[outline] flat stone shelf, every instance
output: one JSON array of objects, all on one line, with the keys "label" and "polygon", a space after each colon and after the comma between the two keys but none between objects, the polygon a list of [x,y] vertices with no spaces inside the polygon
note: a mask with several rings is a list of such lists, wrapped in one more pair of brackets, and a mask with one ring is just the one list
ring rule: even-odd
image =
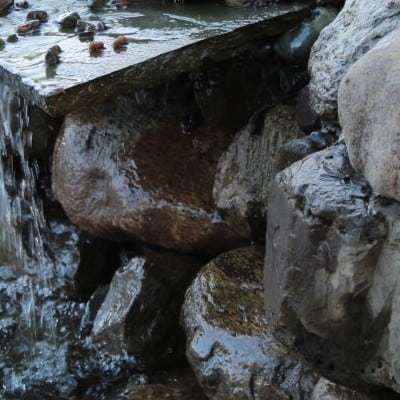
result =
[{"label": "flat stone shelf", "polygon": [[[89,8],[86,0],[35,0],[33,9],[48,11],[49,21],[43,24],[37,32],[19,36],[17,43],[8,43],[0,53],[0,77],[29,100],[52,115],[62,115],[93,102],[104,100],[113,95],[160,83],[180,73],[189,71],[201,65],[205,59],[218,60],[226,59],[253,40],[278,35],[296,24],[307,15],[311,2],[305,0],[278,4],[262,9],[237,9],[214,3],[188,4],[162,4],[150,1],[140,2],[126,9],[118,10],[110,6],[94,11]],[[97,56],[91,56],[88,50],[88,42],[79,41],[78,33],[61,31],[58,22],[62,15],[74,11],[78,12],[82,20],[94,23],[101,20],[109,27],[108,31],[96,33],[96,40],[104,42],[106,49]],[[0,35],[4,40],[10,34],[15,33],[16,26],[25,22],[27,10],[14,10],[0,19]],[[56,43],[62,48],[61,63],[54,67],[47,67],[44,61],[47,50]],[[125,51],[115,52],[111,43],[119,35],[126,35],[130,41]]]}]

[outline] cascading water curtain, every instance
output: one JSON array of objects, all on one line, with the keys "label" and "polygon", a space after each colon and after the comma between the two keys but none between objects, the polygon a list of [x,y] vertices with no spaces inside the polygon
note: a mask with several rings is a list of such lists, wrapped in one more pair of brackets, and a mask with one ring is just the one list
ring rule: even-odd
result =
[{"label": "cascading water curtain", "polygon": [[29,130],[28,104],[20,97],[17,96],[3,83],[0,87],[0,152],[1,156],[0,171],[0,265],[3,269],[7,268],[15,279],[11,282],[0,282],[0,289],[6,297],[8,318],[1,319],[2,324],[9,320],[11,330],[16,330],[13,339],[1,347],[0,365],[3,375],[3,389],[7,392],[23,391],[26,387],[26,375],[20,372],[17,360],[13,367],[13,358],[22,360],[27,364],[34,361],[38,341],[53,336],[55,327],[50,318],[43,318],[43,310],[38,304],[38,297],[43,296],[44,289],[49,287],[53,272],[45,255],[42,235],[45,227],[43,210],[36,189],[38,166],[28,159],[32,144],[32,134]]}]

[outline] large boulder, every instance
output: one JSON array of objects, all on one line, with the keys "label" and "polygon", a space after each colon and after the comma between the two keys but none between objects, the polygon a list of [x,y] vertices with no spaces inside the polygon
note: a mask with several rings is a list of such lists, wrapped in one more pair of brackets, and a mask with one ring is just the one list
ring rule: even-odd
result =
[{"label": "large boulder", "polygon": [[298,400],[310,397],[318,377],[301,358],[289,351],[272,337],[265,317],[262,284],[262,275],[263,255],[261,250],[255,247],[250,247],[231,251],[221,255],[206,265],[188,290],[182,313],[182,322],[187,335],[187,357],[202,387],[209,398],[215,400],[291,399]]},{"label": "large boulder", "polygon": [[[246,125],[255,110],[264,110],[279,104],[282,97],[288,98],[295,85],[301,84],[301,68],[295,74],[280,66],[279,61],[265,63],[265,53],[272,57],[268,49],[259,46],[256,51],[217,65],[213,64],[180,79],[155,89],[138,91],[130,97],[121,97],[88,111],[80,110],[67,116],[55,146],[53,161],[52,182],[54,192],[70,219],[83,230],[95,236],[122,242],[142,242],[181,252],[212,255],[248,244],[255,239],[253,232],[254,213],[247,210],[249,202],[258,204],[265,196],[264,192],[273,171],[262,172],[266,160],[269,164],[276,147],[269,135],[281,143],[288,138],[297,137],[300,133],[296,126],[293,108],[273,109],[267,114],[266,127],[260,137],[246,132],[235,138],[235,134]],[[244,187],[246,199],[241,200],[240,211],[236,212],[237,204],[227,204],[226,200],[237,185],[232,164],[240,164],[241,191]],[[235,161],[237,145],[245,146]],[[262,213],[258,213],[258,223],[265,222]],[[256,167],[244,165],[250,161],[256,163]],[[256,168],[259,172],[256,177],[251,177]],[[251,183],[242,182],[250,176]],[[264,123],[262,118],[254,118],[261,121],[261,128]],[[225,212],[231,207],[233,212]]]},{"label": "large boulder", "polygon": [[400,326],[400,282],[399,278],[400,260],[400,204],[396,202],[391,202],[383,198],[378,198],[376,205],[376,210],[385,217],[388,234],[381,251],[371,282],[367,297],[367,316],[366,320],[367,334],[361,338],[365,344],[370,356],[362,372],[366,380],[376,385],[383,385],[400,393],[400,342],[399,338]]},{"label": "large boulder", "polygon": [[265,220],[265,215],[268,204],[268,198],[271,184],[275,175],[278,171],[277,156],[280,149],[289,141],[304,135],[297,125],[295,117],[295,108],[290,105],[279,105],[268,111],[263,119],[262,127],[259,132],[254,130],[254,124],[251,123],[238,133],[232,143],[224,154],[219,159],[213,192],[216,205],[226,218],[232,221],[243,225],[244,221],[250,221],[250,229],[264,233],[263,226],[256,226]]},{"label": "large boulder", "polygon": [[342,82],[339,93],[339,109],[340,119],[351,162],[354,168],[363,174],[375,191],[385,196],[400,200],[400,144],[399,139],[400,117],[400,111],[398,106],[400,98],[399,68],[400,32],[396,31],[382,40],[373,50],[369,52],[350,68]]},{"label": "large boulder", "polygon": [[399,12],[400,0],[348,0],[334,22],[322,31],[312,50],[309,63],[309,69],[311,77],[310,87],[311,101],[314,109],[324,120],[337,120],[337,97],[339,85],[344,75],[352,64],[376,44],[380,39],[400,26]]},{"label": "large boulder", "polygon": [[384,221],[374,210],[370,188],[363,178],[354,173],[350,165],[344,144],[340,144],[321,152],[316,153],[282,171],[277,177],[273,187],[268,214],[267,243],[265,266],[265,292],[268,315],[276,330],[285,334],[288,329],[297,340],[298,345],[303,348],[326,374],[332,374],[346,383],[359,373],[368,358],[362,337],[369,332],[364,331],[367,317],[366,297],[372,282],[381,246],[384,240],[386,231]]},{"label": "large boulder", "polygon": [[[265,292],[268,318],[274,328],[276,336],[294,346],[327,377],[357,388],[372,388],[383,387],[400,392],[400,370],[398,330],[400,325],[400,289],[398,275],[400,254],[399,237],[400,204],[374,195],[364,178],[356,173],[350,165],[345,145],[340,143],[333,147],[310,156],[279,173],[273,186],[268,214],[267,245],[265,265]],[[389,391],[382,393],[380,398],[390,399],[397,397]]]},{"label": "large boulder", "polygon": [[117,101],[101,106],[89,113],[80,112],[67,116],[61,133],[55,147],[52,178],[54,191],[70,219],[84,230],[96,236],[123,241],[141,241],[166,248],[192,253],[217,253],[222,250],[236,247],[249,239],[250,233],[246,226],[233,226],[226,222],[217,211],[212,196],[214,177],[218,160],[233,138],[233,134],[219,128],[200,127],[191,133],[182,128],[184,116],[176,117],[170,109],[170,116],[138,110],[130,99],[122,98]]},{"label": "large boulder", "polygon": [[126,353],[135,357],[138,366],[144,368],[155,365],[159,368],[166,359],[173,360],[174,352],[179,356],[179,344],[182,340],[179,327],[179,315],[185,292],[187,288],[195,276],[200,266],[199,261],[193,257],[144,249],[141,253],[134,255],[124,254],[123,266],[116,271],[102,303],[98,309],[91,332],[91,337],[100,351],[112,356]]}]

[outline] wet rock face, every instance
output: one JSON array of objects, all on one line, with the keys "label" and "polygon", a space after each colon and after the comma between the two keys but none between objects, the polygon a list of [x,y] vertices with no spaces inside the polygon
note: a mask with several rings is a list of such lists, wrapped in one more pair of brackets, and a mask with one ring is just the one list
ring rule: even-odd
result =
[{"label": "wet rock face", "polygon": [[[247,244],[252,238],[251,222],[243,218],[231,221],[218,208],[226,208],[227,204],[216,204],[213,193],[217,171],[221,159],[234,139],[236,132],[245,125],[254,110],[279,103],[280,98],[289,94],[279,85],[280,70],[267,68],[264,63],[248,54],[252,62],[239,58],[221,66],[222,72],[216,67],[206,67],[206,73],[199,73],[150,91],[138,91],[131,98],[123,97],[92,110],[79,112],[67,116],[55,147],[52,180],[54,192],[70,219],[83,230],[95,236],[120,241],[139,241],[187,253],[215,254]],[[281,128],[267,128],[281,130],[282,137],[298,135],[292,118],[283,124]],[[262,189],[258,178],[252,181],[255,203]],[[258,141],[249,139],[249,153]],[[271,126],[280,117],[271,113]],[[285,131],[293,127],[293,132]]]},{"label": "wet rock face", "polygon": [[310,18],[302,22],[299,27],[297,27],[283,34],[276,42],[274,48],[277,53],[286,61],[295,64],[300,64],[307,63],[310,53],[312,47],[322,30],[334,20],[338,12],[336,8],[330,7],[317,7],[312,12]]},{"label": "wet rock face", "polygon": [[261,221],[265,222],[265,215],[268,203],[270,185],[277,171],[276,156],[281,146],[291,139],[303,136],[295,120],[295,108],[290,105],[279,105],[266,112],[265,116],[258,117],[264,119],[258,132],[253,120],[245,128],[238,133],[232,143],[219,160],[214,184],[213,193],[216,204],[225,217],[234,223],[245,224],[249,221],[249,228],[253,230],[256,235],[264,235],[264,226],[259,226]]},{"label": "wet rock face", "polygon": [[173,360],[174,353],[182,340],[179,327],[179,314],[185,291],[200,267],[199,261],[191,257],[169,253],[144,250],[143,254],[134,256],[126,254],[123,266],[117,270],[111,282],[106,296],[98,311],[93,323],[91,335],[100,350],[111,355],[117,355],[126,352],[135,357],[139,367],[148,367],[156,364],[158,368],[167,359]]},{"label": "wet rock face", "polygon": [[339,105],[340,119],[349,153],[350,160],[355,169],[363,174],[376,192],[393,199],[400,200],[400,159],[398,155],[400,150],[398,138],[400,114],[398,107],[399,101],[398,66],[399,60],[398,53],[400,49],[399,43],[400,35],[396,32],[384,39],[372,50],[351,67],[342,82],[339,94]]},{"label": "wet rock face", "polygon": [[89,115],[85,113],[68,116],[55,148],[53,171],[53,184],[54,192],[72,221],[86,231],[96,236],[118,240],[143,241],[148,243],[186,252],[203,252],[214,253],[227,248],[235,247],[246,241],[250,235],[246,228],[231,226],[222,219],[215,208],[211,193],[218,158],[229,144],[230,134],[221,130],[198,129],[195,134],[185,134],[182,130],[180,118],[162,120],[134,108],[128,99],[121,99],[117,104],[101,106]]},{"label": "wet rock face", "polygon": [[325,130],[312,132],[310,135],[300,138],[291,140],[283,145],[279,148],[275,158],[276,172],[280,171],[291,165],[291,164],[304,158],[311,154],[323,149],[333,144],[336,139],[336,135],[332,132]]},{"label": "wet rock face", "polygon": [[289,399],[299,400],[310,396],[317,378],[308,366],[272,338],[266,321],[263,303],[262,278],[263,255],[260,249],[252,247],[232,251],[219,256],[204,267],[187,292],[182,314],[182,321],[187,337],[187,357],[200,383],[208,397],[215,400],[274,399]]},{"label": "wet rock face", "polygon": [[344,75],[352,64],[376,44],[380,39],[400,26],[398,15],[400,4],[399,0],[355,0],[346,2],[344,7],[334,22],[323,31],[312,49],[309,65],[309,69],[311,77],[310,90],[312,103],[316,112],[325,119],[333,120],[337,119],[337,97],[339,85]]},{"label": "wet rock face", "polygon": [[[351,374],[360,377],[360,371],[367,362],[373,351],[370,345],[371,325],[379,326],[378,319],[371,321],[367,305],[368,291],[372,284],[380,252],[386,233],[385,224],[382,217],[375,211],[369,187],[364,179],[356,175],[350,165],[344,144],[339,144],[294,164],[279,174],[273,187],[268,215],[267,244],[265,267],[265,289],[267,312],[277,331],[288,329],[296,338],[298,346],[303,348],[325,373],[333,375],[338,379],[350,379]],[[378,333],[373,342],[380,340]]]}]

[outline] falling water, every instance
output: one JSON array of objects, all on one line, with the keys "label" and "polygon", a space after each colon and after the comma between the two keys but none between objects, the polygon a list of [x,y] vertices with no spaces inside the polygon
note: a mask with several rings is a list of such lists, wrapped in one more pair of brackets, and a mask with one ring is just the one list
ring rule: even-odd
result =
[{"label": "falling water", "polygon": [[[90,338],[82,336],[81,329],[86,305],[69,300],[68,291],[79,263],[78,241],[79,235],[76,229],[69,224],[58,221],[46,221],[37,187],[39,168],[35,161],[30,160],[32,145],[29,116],[29,105],[21,98],[13,94],[6,85],[0,85],[0,222],[0,398],[19,399],[25,393],[40,388],[40,393],[51,393],[57,399],[62,394],[74,399],[72,392],[77,389],[80,381],[89,381],[95,376],[103,375],[101,382],[105,383],[104,375],[116,374],[128,363],[132,361],[124,356],[119,359],[111,359],[92,349]],[[97,393],[92,387],[87,391]]]},{"label": "falling water", "polygon": [[45,252],[44,243],[45,223],[42,205],[39,199],[36,187],[38,168],[37,164],[28,160],[29,152],[32,146],[32,133],[29,128],[28,104],[20,97],[14,95],[6,85],[0,87],[0,150],[1,154],[0,173],[0,216],[2,223],[0,227],[0,294],[1,298],[0,329],[2,388],[5,393],[22,391],[47,375],[57,376],[58,363],[61,359],[54,360],[53,365],[47,359],[45,364],[40,365],[40,356],[50,351],[51,345],[58,346],[55,342],[57,326],[48,302],[60,279],[57,273],[66,271],[57,270]]}]

